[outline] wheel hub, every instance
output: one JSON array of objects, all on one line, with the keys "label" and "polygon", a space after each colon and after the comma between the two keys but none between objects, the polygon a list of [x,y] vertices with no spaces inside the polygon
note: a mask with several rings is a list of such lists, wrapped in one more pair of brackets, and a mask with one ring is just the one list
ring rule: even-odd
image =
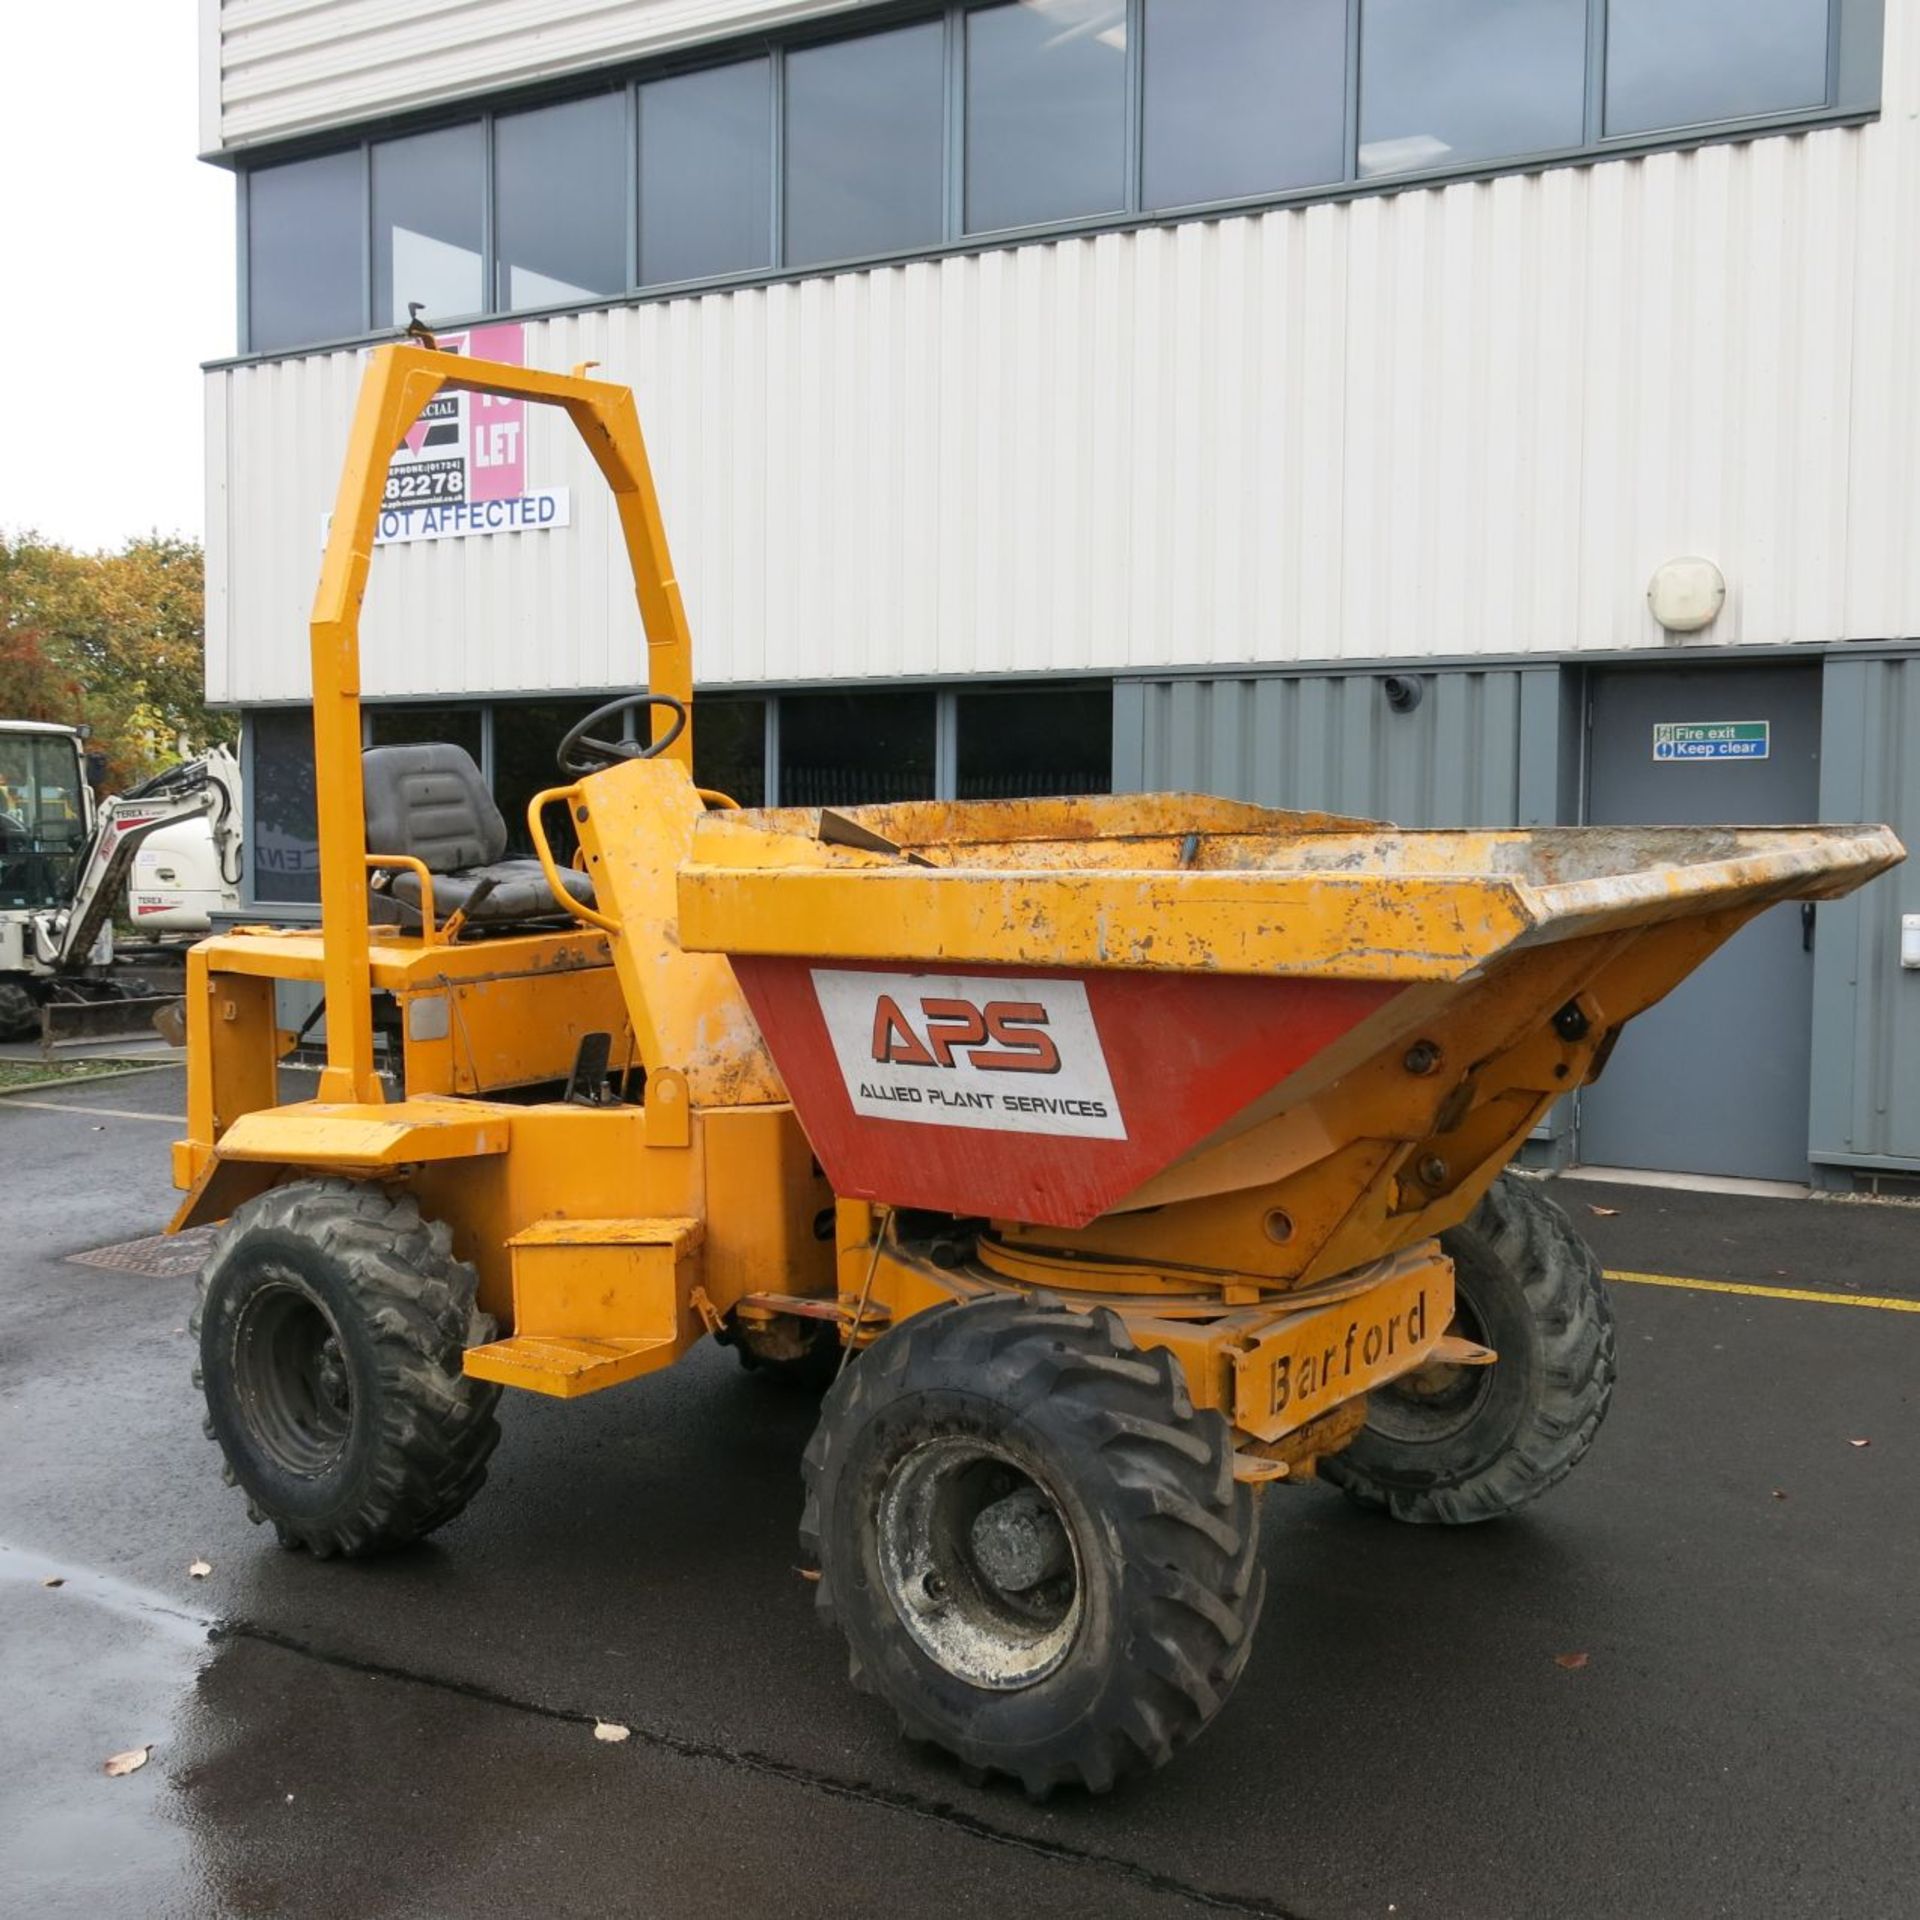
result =
[{"label": "wheel hub", "polygon": [[921,1650],[947,1672],[975,1687],[1007,1691],[1033,1685],[1063,1663],[1078,1633],[1083,1610],[1081,1573],[1075,1541],[1055,1498],[1021,1461],[992,1443],[969,1436],[941,1436],[909,1450],[891,1468],[880,1496],[877,1531],[881,1581],[899,1617]]},{"label": "wheel hub", "polygon": [[330,1316],[297,1277],[287,1271],[254,1296],[235,1333],[235,1387],[255,1443],[284,1471],[309,1478],[325,1473],[344,1453],[352,1428],[353,1392],[348,1360]]}]

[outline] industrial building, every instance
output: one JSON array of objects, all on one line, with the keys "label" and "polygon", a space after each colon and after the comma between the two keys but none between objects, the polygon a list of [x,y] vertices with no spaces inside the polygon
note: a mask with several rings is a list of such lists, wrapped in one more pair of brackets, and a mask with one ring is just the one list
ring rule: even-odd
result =
[{"label": "industrial building", "polygon": [[[209,693],[244,713],[251,919],[315,912],[306,615],[364,348],[421,312],[454,348],[563,369],[587,361],[636,388],[697,643],[700,777],[752,804],[1184,787],[1433,827],[1881,818],[1920,841],[1920,0],[988,0],[944,6],[817,0],[202,0],[204,153],[239,182],[240,353],[207,370]],[[395,459],[364,635],[371,739],[463,741],[514,819],[571,719],[645,671],[610,506],[563,423],[464,400],[427,421]],[[1920,1175],[1920,971],[1902,971],[1902,911],[1920,913],[1920,876],[1905,868],[1841,904],[1773,909],[1627,1036],[1604,1078],[1534,1141],[1541,1159],[1852,1186]]]}]

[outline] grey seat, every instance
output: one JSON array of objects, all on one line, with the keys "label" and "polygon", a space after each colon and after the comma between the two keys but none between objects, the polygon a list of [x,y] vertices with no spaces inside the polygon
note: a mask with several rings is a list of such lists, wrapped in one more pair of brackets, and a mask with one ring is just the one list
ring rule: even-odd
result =
[{"label": "grey seat", "polygon": [[[473,927],[496,927],[566,916],[536,859],[503,859],[508,839],[505,822],[471,757],[459,746],[437,743],[375,747],[362,754],[368,853],[410,855],[432,873],[435,919],[441,923],[465,908]],[[403,869],[376,878],[372,903],[375,918],[413,928],[421,925],[419,876]],[[587,906],[595,901],[588,877],[564,868],[560,875],[569,895]]]}]

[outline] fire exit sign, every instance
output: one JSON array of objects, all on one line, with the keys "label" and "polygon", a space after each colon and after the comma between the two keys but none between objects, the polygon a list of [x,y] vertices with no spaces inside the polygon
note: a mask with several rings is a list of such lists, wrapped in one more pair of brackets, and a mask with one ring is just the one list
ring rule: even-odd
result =
[{"label": "fire exit sign", "polygon": [[1770,721],[1755,721],[1655,723],[1653,731],[1653,758],[1657,761],[1715,761],[1768,759],[1770,751]]}]

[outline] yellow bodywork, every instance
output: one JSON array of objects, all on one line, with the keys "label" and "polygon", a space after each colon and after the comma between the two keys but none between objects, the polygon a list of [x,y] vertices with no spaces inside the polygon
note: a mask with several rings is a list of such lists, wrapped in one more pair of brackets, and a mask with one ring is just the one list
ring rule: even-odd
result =
[{"label": "yellow bodywork", "polygon": [[[544,862],[548,809],[567,808],[596,897],[570,925],[477,938],[435,919],[423,874],[423,931],[371,925],[366,874],[405,858],[365,844],[357,631],[388,459],[431,398],[451,387],[554,405],[572,418],[614,494],[647,637],[649,690],[691,703],[691,648],[631,393],[605,383],[389,345],[369,356],[312,619],[315,756],[324,934],[251,929],[202,944],[189,961],[189,1131],[176,1150],[177,1228],[217,1218],[275,1182],[320,1172],[408,1186],[474,1265],[499,1337],[465,1355],[472,1376],[567,1398],[665,1366],[713,1331],[746,1336],[825,1316],[856,1346],[927,1307],[1004,1288],[1041,1288],[1121,1312],[1136,1340],[1177,1356],[1197,1404],[1228,1414],[1251,1480],[1299,1470],[1350,1436],[1367,1388],[1427,1363],[1448,1339],[1453,1277],[1435,1236],[1463,1219],[1547,1108],[1593,1074],[1618,1028],[1773,901],[1846,891],[1901,856],[1885,829],[1698,830],[1687,849],[1570,833],[1400,834],[1377,824],[1180,796],[862,808],[851,821],[810,812],[744,812],[693,785],[691,726],[657,758],[623,762],[539,795],[528,817]],[[877,1194],[835,1197],[732,965],[755,955],[842,965],[1073,969],[1386,983],[1401,989],[1383,1008],[1079,1227],[975,1221],[960,1258]],[[314,1099],[282,1103],[283,1063],[297,1039],[275,996],[280,981],[316,984],[326,995],[326,1058]],[[561,1097],[583,1037],[603,1032],[643,1101],[595,1106]]]}]

